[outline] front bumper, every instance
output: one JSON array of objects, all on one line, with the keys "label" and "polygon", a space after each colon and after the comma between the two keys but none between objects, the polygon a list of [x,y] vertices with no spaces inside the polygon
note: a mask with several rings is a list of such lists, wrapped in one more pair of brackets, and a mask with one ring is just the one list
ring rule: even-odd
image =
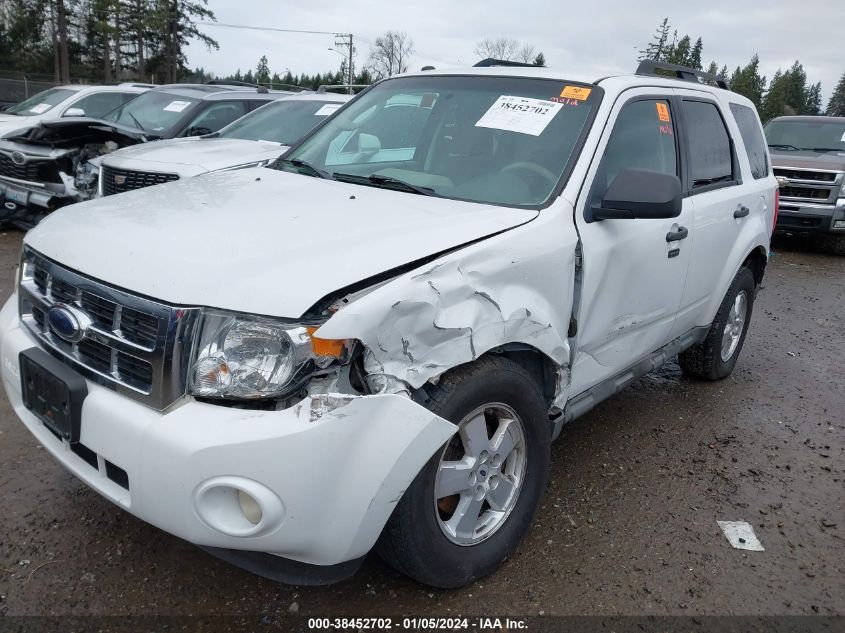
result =
[{"label": "front bumper", "polygon": [[[76,198],[67,191],[63,185],[57,184],[43,187],[22,181],[0,177],[0,200],[4,211],[22,211],[28,207],[36,207],[45,211],[51,211],[74,202]],[[24,205],[8,199],[6,194],[7,188],[13,188],[19,191],[25,191],[28,195],[28,204]]]},{"label": "front bumper", "polygon": [[[97,492],[143,520],[188,541],[204,547],[269,553],[312,565],[331,566],[360,558],[371,549],[398,500],[426,461],[456,430],[455,426],[401,395],[352,396],[337,394],[307,398],[294,407],[280,411],[245,410],[202,403],[186,397],[165,412],[157,412],[89,381],[82,411],[80,443],[91,452],[86,460],[53,434],[22,403],[18,354],[37,344],[21,326],[17,313],[17,297],[13,295],[0,312],[0,349],[2,382],[13,408],[26,427],[59,462]],[[220,483],[251,493],[262,505],[262,518],[256,526],[246,525],[237,503],[226,502],[226,495],[206,494]],[[125,471],[126,478],[114,477],[115,468]]]},{"label": "front bumper", "polygon": [[781,199],[777,223],[775,229],[779,232],[801,233],[840,234],[845,234],[845,206],[799,203]]}]

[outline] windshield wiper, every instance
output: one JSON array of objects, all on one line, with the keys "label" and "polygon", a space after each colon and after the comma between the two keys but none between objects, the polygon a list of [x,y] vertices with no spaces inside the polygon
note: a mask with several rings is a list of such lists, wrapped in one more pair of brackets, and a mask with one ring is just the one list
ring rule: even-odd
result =
[{"label": "windshield wiper", "polygon": [[379,187],[389,189],[400,190],[421,195],[429,196],[442,197],[433,188],[418,186],[396,178],[380,175],[375,173],[368,176],[362,176],[337,172],[332,175],[334,179],[340,181]]},{"label": "windshield wiper", "polygon": [[845,152],[845,149],[841,148],[814,147],[812,148],[802,148],[800,149],[819,152]]},{"label": "windshield wiper", "polygon": [[142,126],[138,120],[131,112],[127,111],[126,110],[126,114],[131,117],[133,121],[140,130],[145,131],[147,130]]},{"label": "windshield wiper", "polygon": [[275,164],[288,164],[305,172],[309,175],[325,179],[329,179],[330,178],[328,173],[313,166],[305,161],[298,159],[278,159]]},{"label": "windshield wiper", "polygon": [[799,148],[793,145],[787,144],[768,144],[768,147],[778,149],[784,149],[794,151],[800,151],[801,148]]}]

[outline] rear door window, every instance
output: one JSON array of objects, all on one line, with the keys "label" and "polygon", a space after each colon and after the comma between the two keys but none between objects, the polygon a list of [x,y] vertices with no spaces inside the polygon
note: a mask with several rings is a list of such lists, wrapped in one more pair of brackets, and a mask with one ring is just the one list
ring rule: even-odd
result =
[{"label": "rear door window", "polygon": [[760,123],[757,115],[751,108],[731,102],[730,108],[738,127],[747,153],[751,168],[751,172],[754,179],[759,179],[767,177],[769,173],[769,164],[767,148],[761,129]]},{"label": "rear door window", "polygon": [[683,103],[684,123],[689,149],[689,164],[693,191],[718,183],[733,184],[734,174],[730,136],[717,106],[711,102],[688,100],[684,99]]}]

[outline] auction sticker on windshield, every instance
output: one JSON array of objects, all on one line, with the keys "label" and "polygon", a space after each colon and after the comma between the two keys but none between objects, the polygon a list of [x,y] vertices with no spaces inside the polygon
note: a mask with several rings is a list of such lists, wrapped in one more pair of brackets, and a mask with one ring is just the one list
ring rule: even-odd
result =
[{"label": "auction sticker on windshield", "polygon": [[550,101],[524,97],[503,95],[499,97],[474,126],[510,131],[537,136],[541,134],[564,105]]},{"label": "auction sticker on windshield", "polygon": [[314,116],[328,116],[332,114],[344,104],[337,103],[335,104],[325,104],[319,109],[315,112]]},{"label": "auction sticker on windshield", "polygon": [[44,113],[52,107],[49,103],[40,103],[30,108],[29,111],[39,114]]},{"label": "auction sticker on windshield", "polygon": [[180,101],[176,100],[164,107],[164,111],[173,112],[180,112],[184,111],[187,107],[191,105],[191,102],[187,101]]}]

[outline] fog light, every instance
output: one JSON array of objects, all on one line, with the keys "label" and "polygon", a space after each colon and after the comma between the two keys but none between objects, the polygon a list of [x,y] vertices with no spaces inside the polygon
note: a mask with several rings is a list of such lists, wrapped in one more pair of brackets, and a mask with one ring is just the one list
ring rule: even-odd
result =
[{"label": "fog light", "polygon": [[834,228],[837,229],[845,229],[845,220],[835,220],[834,223]]},{"label": "fog light", "polygon": [[255,499],[247,493],[241,490],[238,490],[238,504],[246,519],[256,526],[261,521],[262,515],[261,507]]}]

